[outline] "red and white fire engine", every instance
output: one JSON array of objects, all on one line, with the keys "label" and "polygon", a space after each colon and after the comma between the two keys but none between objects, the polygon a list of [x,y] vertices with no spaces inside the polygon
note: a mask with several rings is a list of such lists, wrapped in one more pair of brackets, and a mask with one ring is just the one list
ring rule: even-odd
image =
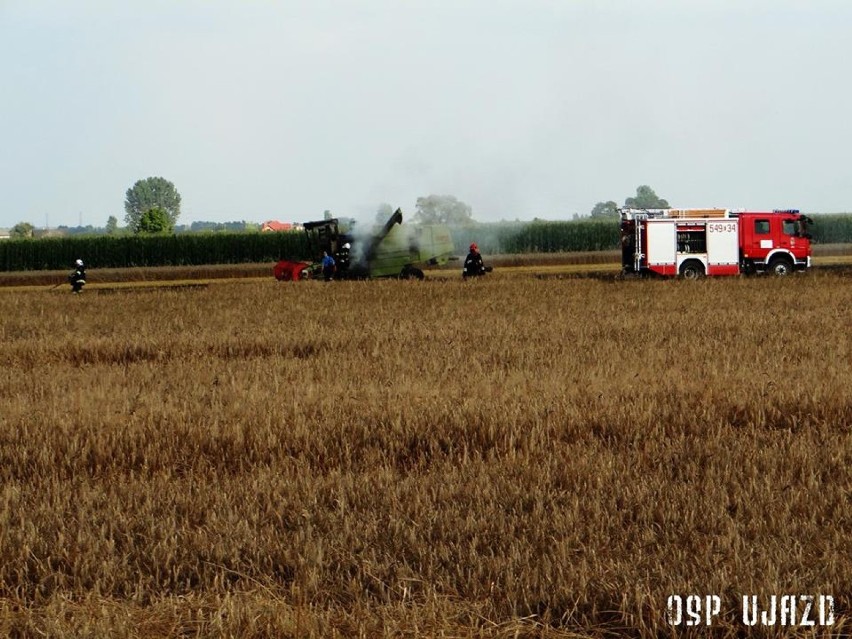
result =
[{"label": "red and white fire engine", "polygon": [[742,211],[723,209],[620,209],[623,272],[628,273],[650,273],[667,276],[680,276],[691,279],[705,276],[747,274],[767,271],[782,276],[811,266],[811,238],[807,227],[813,220],[796,210]]}]

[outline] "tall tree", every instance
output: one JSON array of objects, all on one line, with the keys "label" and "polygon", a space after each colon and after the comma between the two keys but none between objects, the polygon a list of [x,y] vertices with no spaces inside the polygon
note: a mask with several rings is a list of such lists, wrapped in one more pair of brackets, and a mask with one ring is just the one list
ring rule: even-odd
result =
[{"label": "tall tree", "polygon": [[116,216],[110,215],[107,220],[105,230],[106,234],[110,235],[114,235],[117,231],[118,227],[118,222]]},{"label": "tall tree", "polygon": [[167,232],[172,230],[173,226],[171,219],[166,211],[159,207],[153,207],[145,211],[140,218],[136,231],[138,233],[147,233],[151,234]]},{"label": "tall tree", "polygon": [[31,223],[25,222],[18,222],[10,231],[10,237],[17,238],[30,238],[34,236],[35,227]]},{"label": "tall tree", "polygon": [[155,207],[163,210],[169,218],[171,228],[176,224],[180,214],[181,197],[173,183],[161,177],[150,177],[138,181],[126,192],[125,209],[126,213],[125,220],[130,228],[135,232],[139,232],[140,219],[145,212]]},{"label": "tall tree", "polygon": [[625,206],[629,208],[648,209],[662,209],[671,208],[665,199],[659,198],[651,187],[646,185],[642,185],[637,188],[635,197],[628,197],[625,201]]},{"label": "tall tree", "polygon": [[472,222],[472,206],[458,200],[454,195],[431,195],[425,197],[419,197],[416,202],[416,212],[414,218],[417,222],[429,224],[443,223],[453,225],[460,225]]},{"label": "tall tree", "polygon": [[611,217],[618,217],[618,204],[614,201],[607,201],[605,202],[598,202],[591,211],[590,215],[592,218]]}]

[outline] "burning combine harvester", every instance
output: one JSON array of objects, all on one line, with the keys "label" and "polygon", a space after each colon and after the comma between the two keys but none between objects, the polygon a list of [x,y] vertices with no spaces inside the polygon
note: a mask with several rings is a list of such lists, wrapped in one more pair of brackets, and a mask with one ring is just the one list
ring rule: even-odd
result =
[{"label": "burning combine harvester", "polygon": [[424,274],[421,267],[427,265],[442,265],[455,258],[453,241],[448,227],[444,225],[423,225],[402,227],[402,211],[398,208],[381,228],[365,238],[340,232],[337,218],[304,223],[309,251],[315,262],[281,260],[275,265],[274,274],[279,281],[301,280],[322,277],[322,257],[324,253],[333,257],[335,261],[334,279],[360,279],[390,277],[405,279],[424,279]]}]

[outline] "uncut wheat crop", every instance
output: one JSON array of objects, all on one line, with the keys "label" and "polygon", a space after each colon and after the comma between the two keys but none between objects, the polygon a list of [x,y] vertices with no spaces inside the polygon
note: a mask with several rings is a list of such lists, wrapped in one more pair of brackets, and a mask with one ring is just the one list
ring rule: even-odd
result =
[{"label": "uncut wheat crop", "polygon": [[[852,289],[849,278],[822,274],[681,282],[505,277],[496,272],[483,281],[228,282],[201,289],[112,292],[0,291],[0,636],[67,637],[497,637],[828,636],[849,631],[852,582]],[[832,594],[836,615],[832,628],[744,628],[737,609],[741,595]],[[673,593],[719,594],[723,607],[712,628],[673,628],[666,620],[666,599]]]}]

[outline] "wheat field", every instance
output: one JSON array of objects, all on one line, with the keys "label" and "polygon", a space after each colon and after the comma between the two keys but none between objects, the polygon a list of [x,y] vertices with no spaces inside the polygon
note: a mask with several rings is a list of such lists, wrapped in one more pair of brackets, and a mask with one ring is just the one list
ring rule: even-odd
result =
[{"label": "wheat field", "polygon": [[[97,637],[480,637],[837,636],[852,632],[852,341],[852,279],[839,274],[676,281],[511,277],[495,273],[483,281],[224,282],[202,289],[133,291],[111,294],[29,291],[0,293],[0,403],[0,636]],[[835,599],[834,625],[826,628],[745,627],[736,608],[744,595],[829,594]],[[719,594],[723,608],[711,627],[677,628],[666,623],[666,598],[674,594]]]}]

